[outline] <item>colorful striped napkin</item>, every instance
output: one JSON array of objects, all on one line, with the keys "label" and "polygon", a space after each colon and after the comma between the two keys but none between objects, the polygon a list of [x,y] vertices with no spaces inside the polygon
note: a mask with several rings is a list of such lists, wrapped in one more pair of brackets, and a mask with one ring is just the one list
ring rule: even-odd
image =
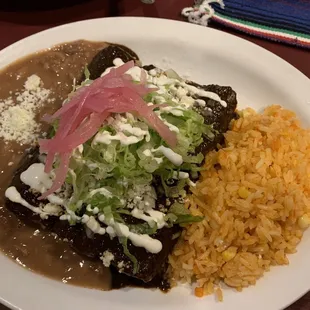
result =
[{"label": "colorful striped napkin", "polygon": [[252,35],[268,39],[298,46],[306,48],[310,48],[310,0],[223,0],[199,0],[194,3],[193,7],[183,8],[182,15],[187,17],[190,22],[207,26],[210,20]]}]

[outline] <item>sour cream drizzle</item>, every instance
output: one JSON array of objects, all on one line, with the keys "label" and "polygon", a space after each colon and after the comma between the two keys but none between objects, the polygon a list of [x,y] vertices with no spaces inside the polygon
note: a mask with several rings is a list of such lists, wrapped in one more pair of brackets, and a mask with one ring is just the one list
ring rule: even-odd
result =
[{"label": "sour cream drizzle", "polygon": [[152,223],[156,223],[158,228],[159,229],[163,228],[166,224],[165,219],[165,214],[159,211],[153,210],[146,210],[145,212],[150,215],[145,215],[144,211],[134,208],[131,213],[132,216],[138,219],[144,220],[145,221],[150,224],[151,227]]},{"label": "sour cream drizzle", "polygon": [[162,153],[167,159],[171,161],[174,165],[179,166],[183,163],[183,159],[181,155],[178,154],[171,149],[163,146],[161,146],[156,149],[153,149],[152,152],[154,152],[158,151]]},{"label": "sour cream drizzle", "polygon": [[[109,221],[106,221],[104,215],[99,215],[98,220],[109,226],[107,228],[103,228],[94,216],[90,216],[85,214],[81,217],[76,216],[72,210],[67,210],[68,214],[64,214],[60,216],[60,220],[68,220],[72,219],[77,221],[81,221],[88,229],[94,233],[102,235],[108,233],[112,239],[116,236],[128,238],[135,246],[144,248],[151,253],[156,253],[160,252],[162,248],[162,244],[159,240],[152,238],[148,235],[144,234],[138,234],[131,232],[127,226],[121,223],[116,223],[113,218]],[[44,165],[40,163],[31,164],[28,169],[21,174],[21,181],[38,192],[43,192],[52,185],[52,181],[49,175],[44,172]],[[23,199],[15,187],[11,186],[6,190],[5,195],[10,201],[20,204],[37,214],[39,214],[42,219],[47,219],[49,215],[56,215],[61,212],[61,208],[54,205],[48,204],[42,208],[33,206]],[[162,227],[166,224],[163,221],[163,216],[160,215],[161,212],[149,210],[150,218],[158,224],[158,227]],[[91,191],[88,195],[92,196],[98,193],[107,197],[112,197],[111,192],[104,188],[100,188]],[[64,200],[54,194],[47,197],[50,202],[57,203],[64,205]]]},{"label": "sour cream drizzle", "polygon": [[[53,182],[49,174],[45,173],[44,170],[44,164],[42,163],[35,163],[30,166],[29,167],[28,169],[21,173],[20,178],[22,182],[30,187],[40,193],[44,193],[45,191],[51,187]],[[50,202],[50,203],[58,205],[63,205],[64,203],[63,199],[53,194],[50,195],[46,197]]]},{"label": "sour cream drizzle", "polygon": [[[108,228],[106,230],[109,234],[112,239],[115,236],[128,238],[135,246],[145,248],[148,252],[153,253],[159,253],[162,249],[162,244],[159,240],[152,238],[148,235],[144,234],[138,234],[131,232],[130,232],[129,228],[125,225],[124,224],[115,222],[114,219],[107,221],[104,216],[99,216],[99,220],[108,225]],[[109,232],[108,230],[109,226],[110,227]]]},{"label": "sour cream drizzle", "polygon": [[14,186],[10,186],[5,192],[5,197],[12,201],[12,202],[20,204],[27,208],[33,212],[37,214],[39,214],[42,219],[47,219],[49,214],[50,213],[45,212],[41,209],[39,207],[35,207],[30,204],[24,199],[22,198],[20,194]]}]

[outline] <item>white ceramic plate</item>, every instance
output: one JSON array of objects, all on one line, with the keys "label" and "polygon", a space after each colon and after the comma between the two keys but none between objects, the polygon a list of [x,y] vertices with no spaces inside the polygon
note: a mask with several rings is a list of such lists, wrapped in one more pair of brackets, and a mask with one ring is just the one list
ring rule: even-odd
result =
[{"label": "white ceramic plate", "polygon": [[[214,83],[232,86],[238,95],[240,107],[250,106],[257,109],[273,104],[279,104],[296,111],[306,126],[310,123],[310,80],[294,68],[273,54],[253,44],[222,32],[185,23],[166,20],[142,18],[105,18],[74,23],[48,30],[32,36],[18,42],[0,52],[0,68],[23,56],[59,43],[80,39],[101,40],[124,44],[136,51],[144,63],[152,63],[162,67],[171,67],[180,73],[202,83]],[[25,310],[52,310],[59,309],[82,310],[89,309],[138,310],[165,309],[176,310],[187,309],[198,310],[202,309],[215,310],[227,309],[276,310],[284,308],[307,292],[310,288],[310,233],[307,233],[299,246],[297,254],[290,256],[290,265],[286,267],[275,267],[253,287],[245,289],[241,294],[229,289],[224,290],[224,303],[216,302],[213,296],[200,299],[195,298],[190,290],[183,288],[176,289],[168,294],[150,290],[132,289],[105,292],[66,285],[35,274],[23,269],[2,255],[0,255],[0,300],[10,307]]]}]

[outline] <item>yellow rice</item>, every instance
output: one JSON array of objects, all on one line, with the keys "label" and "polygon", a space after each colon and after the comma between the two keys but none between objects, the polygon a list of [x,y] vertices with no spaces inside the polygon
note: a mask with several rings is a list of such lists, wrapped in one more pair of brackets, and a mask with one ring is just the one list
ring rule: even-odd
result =
[{"label": "yellow rice", "polygon": [[225,148],[207,155],[205,165],[206,170],[202,172],[201,179],[193,190],[193,195],[189,198],[188,207],[193,214],[204,216],[204,221],[187,226],[169,259],[172,281],[191,282],[196,281],[196,297],[214,293],[222,300],[221,282],[238,290],[253,284],[273,265],[285,265],[289,263],[287,254],[295,253],[304,231],[310,224],[310,131],[302,129],[294,113],[277,106],[271,106],[260,115],[249,109],[242,111],[240,119],[232,123],[231,130],[225,134]]}]

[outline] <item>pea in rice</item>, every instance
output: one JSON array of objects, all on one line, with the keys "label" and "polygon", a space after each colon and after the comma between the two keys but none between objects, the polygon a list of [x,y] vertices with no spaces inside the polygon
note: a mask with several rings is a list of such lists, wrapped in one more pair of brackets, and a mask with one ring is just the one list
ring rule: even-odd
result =
[{"label": "pea in rice", "polygon": [[222,281],[226,284],[239,290],[254,284],[273,265],[285,265],[289,263],[287,254],[296,253],[296,247],[301,240],[304,231],[310,224],[310,131],[302,129],[294,113],[277,106],[271,106],[260,115],[249,109],[242,111],[240,119],[233,122],[231,130],[225,134],[225,147],[216,152],[208,153],[201,178],[188,201],[188,207],[194,215],[204,216],[204,221],[187,226],[169,259],[172,281],[192,282],[194,278],[198,282],[194,293],[199,297],[215,292],[220,300],[223,300],[220,285]]}]

